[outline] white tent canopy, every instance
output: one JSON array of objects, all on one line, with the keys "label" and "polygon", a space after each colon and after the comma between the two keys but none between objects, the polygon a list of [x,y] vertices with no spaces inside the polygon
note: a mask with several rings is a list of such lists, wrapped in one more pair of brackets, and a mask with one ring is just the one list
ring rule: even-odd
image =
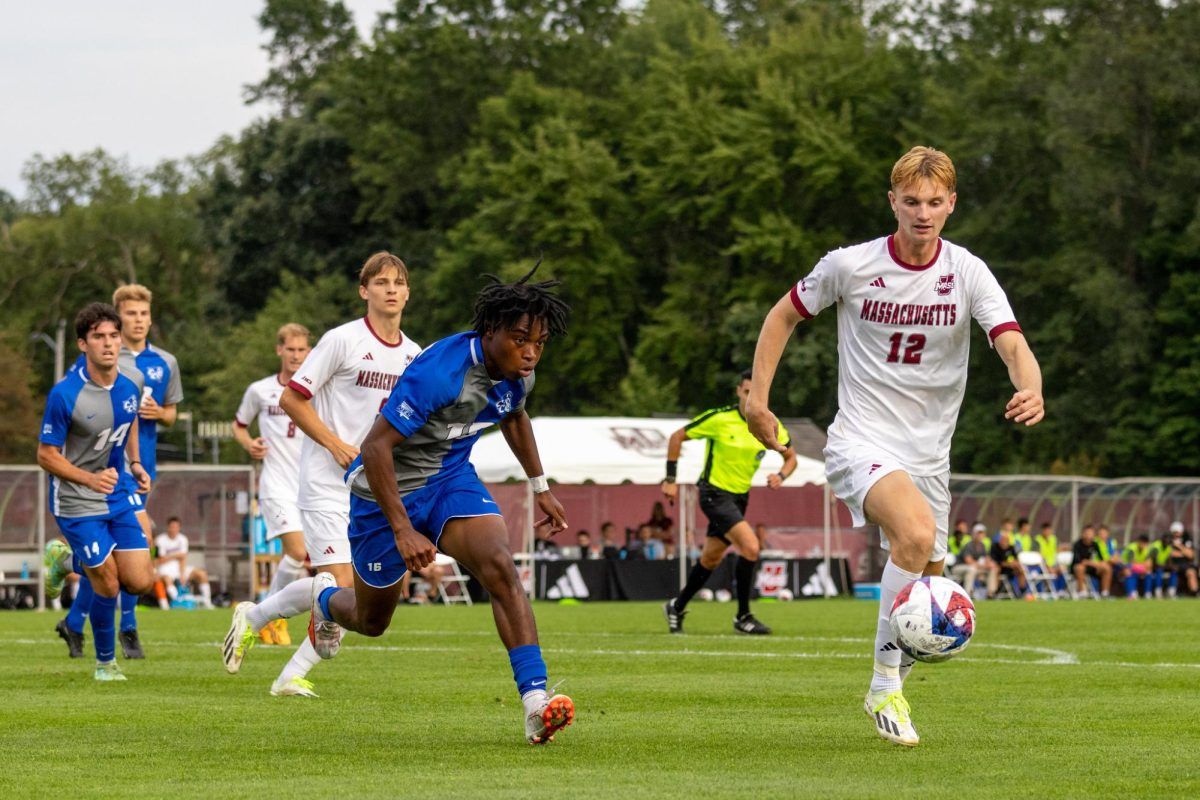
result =
[{"label": "white tent canopy", "polygon": [[[690,420],[680,419],[617,417],[536,417],[531,420],[546,477],[564,484],[578,484],[589,481],[599,484],[620,484],[627,481],[643,485],[660,483],[664,477],[666,452],[669,436]],[[508,479],[525,479],[525,474],[499,431],[483,435],[473,448],[471,459],[481,479],[487,482],[501,482]],[[678,467],[678,480],[682,483],[694,483],[702,472],[705,454],[705,442],[690,440],[684,443]],[[799,456],[797,469],[788,484],[825,484],[823,462]],[[767,476],[782,467],[782,455],[767,451],[752,482],[756,486],[767,486]]]}]

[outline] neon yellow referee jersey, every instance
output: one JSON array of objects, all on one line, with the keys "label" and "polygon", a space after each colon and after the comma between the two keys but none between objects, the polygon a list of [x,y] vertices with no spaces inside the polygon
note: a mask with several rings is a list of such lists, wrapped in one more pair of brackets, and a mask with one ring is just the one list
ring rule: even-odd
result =
[{"label": "neon yellow referee jersey", "polygon": [[[747,422],[740,412],[737,405],[733,404],[706,411],[695,418],[684,428],[689,439],[707,439],[706,459],[701,479],[715,487],[736,494],[742,494],[749,491],[753,477],[766,451],[762,444],[750,433]],[[785,446],[790,446],[790,436],[781,422],[778,427],[777,438]]]}]

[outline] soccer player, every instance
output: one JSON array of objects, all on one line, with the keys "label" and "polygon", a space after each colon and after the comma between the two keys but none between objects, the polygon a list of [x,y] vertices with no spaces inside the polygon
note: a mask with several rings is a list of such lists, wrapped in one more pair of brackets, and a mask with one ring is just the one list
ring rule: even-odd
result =
[{"label": "soccer player", "polygon": [[[267,540],[281,539],[283,555],[270,584],[268,595],[273,594],[291,582],[307,575],[304,565],[306,551],[297,502],[299,494],[299,464],[304,434],[279,405],[282,393],[311,350],[309,330],[301,325],[289,322],[278,329],[276,337],[276,353],[280,360],[279,372],[252,383],[246,390],[235,416],[234,438],[253,458],[264,462],[258,481],[258,498],[267,529]],[[291,645],[286,619],[281,619],[259,631],[264,644]],[[252,439],[249,434],[249,427],[257,417],[260,436]]]},{"label": "soccer player", "polygon": [[525,405],[544,346],[551,336],[565,333],[567,306],[551,290],[557,282],[529,283],[534,271],[512,284],[493,283],[482,290],[475,304],[474,329],[433,343],[405,372],[366,438],[347,476],[352,491],[350,539],[354,566],[354,588],[337,588],[327,573],[314,578],[309,599],[296,590],[303,582],[287,587],[278,597],[290,596],[292,614],[310,604],[313,613],[309,634],[322,657],[333,657],[339,648],[339,626],[370,636],[380,636],[391,622],[406,569],[421,570],[433,562],[438,549],[464,564],[489,592],[499,636],[505,646],[524,709],[524,737],[531,744],[545,743],[574,719],[574,705],[567,695],[547,695],[547,669],[542,657],[531,607],[517,576],[504,521],[468,459],[473,444],[483,430],[497,424],[531,482],[537,506],[547,516],[536,524],[539,535],[566,530],[563,508],[548,489]]},{"label": "soccer player", "polygon": [[[350,494],[343,477],[372,423],[408,364],[422,349],[401,331],[402,314],[409,298],[408,271],[402,259],[388,252],[377,252],[368,258],[359,272],[359,293],[368,308],[365,316],[328,331],[292,377],[280,398],[280,405],[306,436],[301,448],[298,504],[306,549],[311,565],[341,586],[352,586],[351,552],[348,537]],[[292,616],[276,614],[283,592],[264,599],[263,604],[239,604],[235,609],[224,653],[226,670],[236,672],[248,646],[234,630],[243,631],[243,618],[247,615],[256,633],[270,620]],[[307,636],[272,686],[272,694],[317,697],[306,676],[320,659]]]},{"label": "soccer player", "polygon": [[[77,343],[86,361],[53,387],[47,401],[37,454],[38,464],[50,474],[49,507],[94,592],[90,612],[97,663],[94,678],[100,681],[126,680],[115,660],[115,612],[120,587],[138,596],[151,588],[154,580],[146,537],[135,515],[136,499],[125,487],[126,455],[131,478],[140,492],[149,491],[151,480],[139,457],[138,410],[143,387],[118,369],[122,319],[111,305],[94,303],[82,308],[75,320]],[[52,591],[60,591],[66,570],[58,570]]]},{"label": "soccer player", "polygon": [[[772,630],[755,618],[749,607],[761,541],[745,518],[752,479],[766,450],[750,432],[745,418],[745,403],[751,387],[751,370],[745,370],[736,389],[737,403],[706,411],[672,434],[668,444],[666,476],[662,485],[663,494],[673,503],[677,495],[676,475],[679,456],[685,439],[706,439],[705,468],[698,481],[700,507],[709,522],[705,544],[698,561],[693,567],[684,588],[676,599],[666,601],[664,612],[670,633],[682,633],[687,603],[704,585],[730,545],[739,553],[734,572],[737,591],[738,609],[732,625],[736,632],[753,635],[768,635]],[[777,490],[796,468],[797,460],[786,430],[780,423],[775,434],[782,445],[785,461],[781,471],[768,476],[768,487]]]},{"label": "soccer player", "polygon": [[751,431],[770,448],[782,449],[776,440],[777,423],[768,406],[770,388],[785,344],[798,323],[837,303],[839,373],[838,412],[828,432],[825,472],[834,492],[850,508],[856,527],[869,521],[881,527],[890,556],[884,570],[874,649],[874,671],[864,705],[881,738],[912,747],[919,741],[901,685],[912,661],[902,658],[888,625],[889,611],[899,590],[923,575],[940,575],[947,550],[949,449],[965,387],[971,318],[977,320],[1006,366],[1016,391],[1006,403],[1005,418],[1030,427],[1045,416],[1040,368],[997,281],[982,260],[939,236],[956,203],[956,173],[951,161],[942,151],[916,146],[894,164],[888,198],[897,222],[895,234],[830,252],[769,311],[758,338],[747,414]]},{"label": "soccer player", "polygon": [[[113,293],[113,305],[122,318],[119,366],[127,375],[140,374],[143,395],[139,409],[139,450],[145,469],[153,481],[156,477],[157,425],[170,427],[177,418],[177,405],[183,398],[178,362],[172,354],[147,342],[152,322],[151,312],[152,292],[143,285],[130,284],[118,287]],[[119,639],[125,659],[138,659],[146,657],[138,633],[135,613],[139,596],[122,590],[120,598],[120,628]],[[72,648],[71,638],[81,635],[93,592],[87,576],[83,575],[69,613],[56,629]],[[153,537],[153,522],[145,507],[148,497],[131,492],[136,504],[136,515],[147,542]],[[82,355],[73,368],[82,366]]]},{"label": "soccer player", "polygon": [[210,585],[207,572],[202,568],[192,567],[187,562],[189,547],[188,538],[181,532],[181,519],[175,515],[167,519],[167,531],[155,538],[156,556],[154,560],[157,575],[164,580],[166,591],[172,600],[178,597],[174,582],[178,581],[183,585],[193,584],[199,589],[201,597],[201,605],[206,608],[213,608]]}]

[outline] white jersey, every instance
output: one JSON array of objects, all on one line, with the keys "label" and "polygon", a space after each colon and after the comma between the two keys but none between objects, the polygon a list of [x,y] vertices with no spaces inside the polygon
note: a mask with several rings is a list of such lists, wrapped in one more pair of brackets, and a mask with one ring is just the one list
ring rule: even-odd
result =
[{"label": "white jersey", "polygon": [[[314,410],[325,425],[343,441],[356,447],[360,446],[376,417],[405,368],[421,351],[421,347],[401,333],[401,342],[392,346],[376,336],[365,316],[330,330],[319,341],[289,383],[289,387],[312,400]],[[300,486],[298,505],[302,510],[347,512],[349,504],[349,490],[343,481],[344,471],[327,450],[310,439],[304,440],[300,460]]]},{"label": "white jersey", "polygon": [[299,468],[301,449],[305,435],[278,404],[285,386],[276,375],[272,375],[252,383],[245,391],[235,417],[235,424],[247,429],[257,417],[260,435],[265,441],[268,449],[259,478],[258,493],[259,498],[280,499],[295,503],[299,492]]},{"label": "white jersey", "polygon": [[975,318],[989,337],[989,344],[1004,331],[1020,330],[1005,294],[984,262],[963,248],[941,239],[933,261],[921,266],[902,263],[889,236],[830,252],[791,291],[791,300],[801,315],[808,319],[837,302],[839,371],[838,412],[828,432],[831,448],[840,442],[870,444],[892,455],[912,476],[940,475],[949,469],[950,445],[966,385],[970,332],[969,318]]},{"label": "white jersey", "polygon": [[173,557],[188,553],[188,538],[182,533],[174,538],[165,533],[161,533],[154,539],[158,557]]}]

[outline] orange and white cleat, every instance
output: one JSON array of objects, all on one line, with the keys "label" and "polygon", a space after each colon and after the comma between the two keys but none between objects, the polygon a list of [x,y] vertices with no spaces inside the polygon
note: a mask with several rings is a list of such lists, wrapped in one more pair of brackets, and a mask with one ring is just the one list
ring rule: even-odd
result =
[{"label": "orange and white cleat", "polygon": [[527,716],[525,728],[527,741],[531,744],[545,744],[553,741],[557,732],[573,723],[575,716],[575,708],[572,700],[569,696],[558,694],[552,697],[538,710]]},{"label": "orange and white cleat", "polygon": [[269,622],[257,633],[261,644],[267,646],[273,646],[278,644],[275,634],[275,626],[273,622]]}]

